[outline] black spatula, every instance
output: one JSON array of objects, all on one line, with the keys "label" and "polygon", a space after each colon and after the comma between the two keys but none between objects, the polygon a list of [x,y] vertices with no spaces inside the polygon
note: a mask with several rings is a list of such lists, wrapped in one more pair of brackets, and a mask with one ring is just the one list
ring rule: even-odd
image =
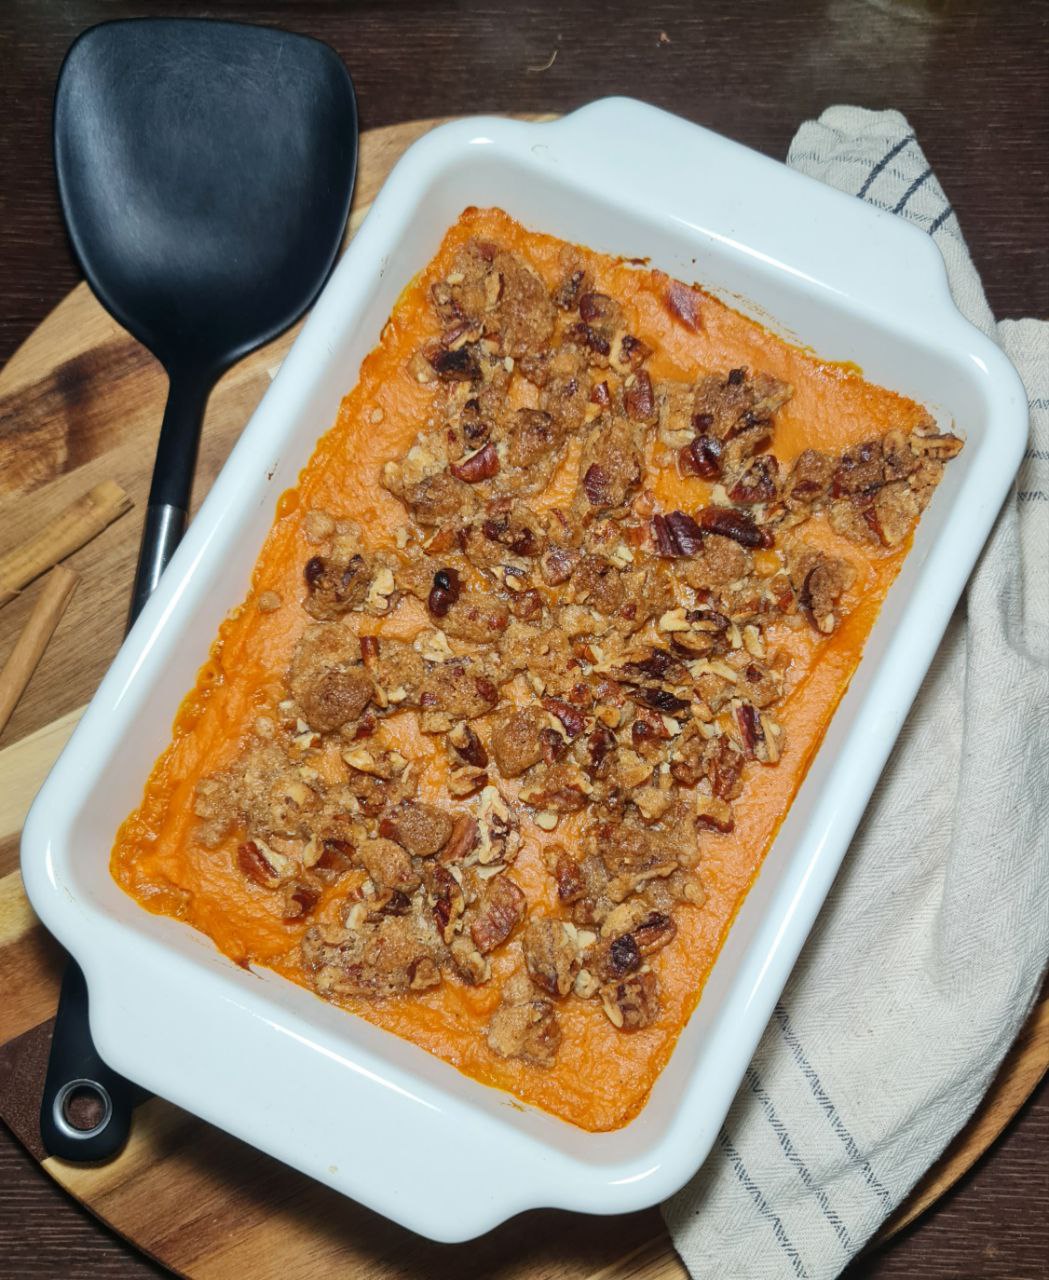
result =
[{"label": "black spatula", "polygon": [[[185,529],[202,416],[210,389],[229,366],[294,323],[314,300],[335,259],[349,212],[357,158],[358,128],[353,82],[336,53],[318,41],[272,29],[214,21],[147,19],[104,23],[85,32],[72,46],[61,69],[55,99],[54,142],[60,199],[72,243],[91,287],[107,310],[160,359],[170,379],[130,611],[130,626],[157,584]],[[115,1154],[126,1139],[135,1088],[101,1063],[90,1039],[84,977],[71,960],[62,988],[41,1112],[41,1134],[48,1152],[69,1160],[101,1160]]]}]

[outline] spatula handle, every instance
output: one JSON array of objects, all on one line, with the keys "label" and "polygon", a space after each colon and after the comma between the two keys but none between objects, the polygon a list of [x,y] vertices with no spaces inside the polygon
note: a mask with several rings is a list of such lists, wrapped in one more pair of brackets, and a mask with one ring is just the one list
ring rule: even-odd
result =
[{"label": "spatula handle", "polygon": [[186,511],[172,504],[151,502],[147,509],[135,580],[132,593],[128,622],[129,629],[158,584],[160,577],[173,555],[185,531],[187,520]]}]

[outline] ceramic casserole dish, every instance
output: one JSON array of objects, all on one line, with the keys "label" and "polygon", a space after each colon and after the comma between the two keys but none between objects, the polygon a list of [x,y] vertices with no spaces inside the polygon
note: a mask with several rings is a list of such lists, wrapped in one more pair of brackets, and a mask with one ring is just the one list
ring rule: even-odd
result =
[{"label": "ceramic casserole dish", "polygon": [[[951,300],[944,265],[932,240],[905,223],[694,125],[634,101],[610,98],[544,125],[478,117],[439,128],[414,145],[395,168],[238,443],[156,592],[134,627],[30,812],[22,842],[23,875],[32,906],[86,972],[93,1037],[105,1061],[136,1082],[412,1229],[443,1242],[469,1239],[521,1211],[542,1205],[598,1213],[629,1213],[677,1190],[704,1160],[835,873],[1022,455],[1027,408],[1018,376],[997,348],[962,318]],[[143,911],[112,879],[108,864],[115,831],[140,798],[145,780],[225,613],[241,601],[280,493],[293,485],[408,281],[429,262],[447,228],[468,205],[498,206],[527,226],[608,253],[649,258],[651,265],[703,287],[826,359],[856,362],[867,378],[923,403],[967,442],[939,486],[870,637],[861,664],[714,967],[702,998],[640,1115],[617,1132],[588,1133],[478,1084],[411,1044],[348,1015],[271,972],[241,969],[185,924]]]}]

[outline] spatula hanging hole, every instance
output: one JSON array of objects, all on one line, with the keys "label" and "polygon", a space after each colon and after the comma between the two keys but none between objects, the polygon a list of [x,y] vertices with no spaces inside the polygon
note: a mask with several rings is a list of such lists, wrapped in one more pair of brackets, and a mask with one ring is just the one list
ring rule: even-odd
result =
[{"label": "spatula hanging hole", "polygon": [[112,1101],[106,1089],[97,1082],[84,1079],[78,1079],[65,1084],[56,1095],[54,1105],[54,1119],[58,1128],[71,1138],[84,1139],[93,1137],[104,1130],[112,1115]]}]

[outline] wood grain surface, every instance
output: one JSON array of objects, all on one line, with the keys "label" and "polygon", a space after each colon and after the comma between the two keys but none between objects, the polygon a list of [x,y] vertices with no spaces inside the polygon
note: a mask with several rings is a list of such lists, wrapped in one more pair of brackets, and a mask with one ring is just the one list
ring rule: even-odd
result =
[{"label": "wood grain surface", "polygon": [[[799,119],[838,99],[899,106],[908,113],[960,214],[997,311],[1011,315],[1049,310],[1049,268],[1044,251],[1049,179],[1044,160],[1049,74],[1043,57],[1049,9],[956,3],[929,6],[832,0],[795,6],[579,5],[569,12],[538,2],[505,17],[497,6],[381,5],[210,6],[208,14],[279,23],[325,37],[339,49],[356,75],[365,125],[423,112],[568,107],[609,91],[632,92],[707,123],[774,154],[782,154]],[[426,1245],[342,1200],[317,1199],[318,1188],[157,1101],[145,1109],[126,1177],[104,1171],[48,1170],[165,1257],[191,1258],[192,1275],[680,1276],[655,1212],[611,1220],[531,1214],[464,1250]],[[26,797],[68,733],[119,642],[140,514],[131,513],[73,559],[93,594],[80,590],[0,744],[0,1049],[1,1111],[29,1135],[33,1107],[10,1108],[11,1092],[25,1099],[44,1059],[59,967],[58,951],[34,925],[16,881],[16,843]],[[164,390],[155,364],[80,292],[63,303],[61,352],[24,348],[0,381],[0,547],[97,480],[112,475],[141,502]],[[51,84],[68,40],[90,22],[146,8],[122,3],[9,3],[0,12],[8,107],[0,148],[5,173],[0,246],[6,293],[0,324],[0,359],[5,358],[76,278],[57,219],[47,145]],[[850,1276],[1045,1276],[1047,1249],[1049,1102],[1043,1087],[1002,1142],[955,1196],[892,1244],[850,1267]],[[17,1146],[0,1145],[0,1275],[146,1275],[159,1270],[60,1198]],[[269,353],[235,369],[212,398],[198,486],[198,500],[269,379]],[[1020,1051],[974,1136],[985,1145],[1031,1085]],[[299,1271],[256,1246],[274,1222],[297,1251]],[[0,613],[0,656],[31,605],[32,589]],[[953,1176],[971,1160],[972,1143],[957,1143],[940,1176]],[[1029,1043],[1045,1045],[1044,1010]],[[932,1177],[919,1195],[938,1195],[942,1182]],[[197,6],[172,5],[169,12],[203,12]]]}]

